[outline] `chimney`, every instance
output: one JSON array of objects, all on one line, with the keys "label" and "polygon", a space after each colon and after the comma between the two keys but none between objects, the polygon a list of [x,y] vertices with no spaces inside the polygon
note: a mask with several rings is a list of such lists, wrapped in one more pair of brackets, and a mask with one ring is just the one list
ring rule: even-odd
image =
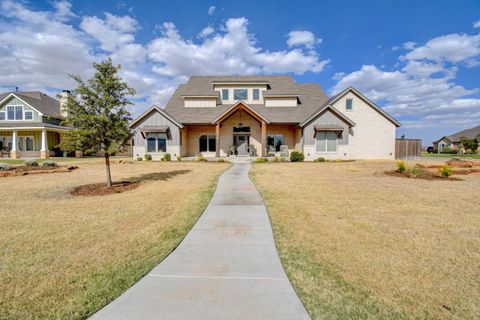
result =
[{"label": "chimney", "polygon": [[58,94],[58,96],[60,103],[60,115],[65,118],[68,117],[68,112],[66,108],[67,104],[68,97],[72,94],[71,93],[69,90],[62,90],[62,92]]}]

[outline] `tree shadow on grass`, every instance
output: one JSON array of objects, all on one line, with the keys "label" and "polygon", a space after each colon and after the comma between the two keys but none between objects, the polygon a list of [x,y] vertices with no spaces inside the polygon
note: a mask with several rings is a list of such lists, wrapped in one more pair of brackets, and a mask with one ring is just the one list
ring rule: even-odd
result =
[{"label": "tree shadow on grass", "polygon": [[162,172],[156,172],[144,174],[126,179],[127,181],[141,183],[139,182],[152,181],[166,181],[180,175],[186,174],[192,171],[190,170],[172,170],[174,171]]}]

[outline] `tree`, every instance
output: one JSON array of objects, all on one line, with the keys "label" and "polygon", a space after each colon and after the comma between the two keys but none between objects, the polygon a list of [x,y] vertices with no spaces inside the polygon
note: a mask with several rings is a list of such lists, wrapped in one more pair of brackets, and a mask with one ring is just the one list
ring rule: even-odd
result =
[{"label": "tree", "polygon": [[110,155],[124,150],[133,135],[128,125],[131,118],[126,106],[132,103],[127,98],[135,94],[135,90],[127,85],[118,74],[121,65],[113,65],[112,60],[108,58],[100,63],[92,63],[96,71],[92,78],[85,82],[79,75],[70,75],[79,85],[68,98],[66,106],[67,116],[65,121],[74,128],[68,132],[63,147],[70,150],[80,150],[84,152],[99,153],[103,155],[105,160],[107,186],[111,188],[112,184],[110,169]]},{"label": "tree", "polygon": [[465,150],[471,150],[472,153],[476,153],[478,149],[480,141],[480,134],[475,137],[477,138],[470,139],[466,137],[461,137],[460,141]]}]

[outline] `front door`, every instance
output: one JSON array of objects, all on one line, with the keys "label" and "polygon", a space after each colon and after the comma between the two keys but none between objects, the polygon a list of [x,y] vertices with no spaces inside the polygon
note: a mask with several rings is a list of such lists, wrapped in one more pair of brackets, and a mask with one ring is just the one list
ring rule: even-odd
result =
[{"label": "front door", "polygon": [[249,155],[248,151],[249,137],[248,135],[236,135],[235,137],[236,143],[237,155],[242,156],[247,156]]}]

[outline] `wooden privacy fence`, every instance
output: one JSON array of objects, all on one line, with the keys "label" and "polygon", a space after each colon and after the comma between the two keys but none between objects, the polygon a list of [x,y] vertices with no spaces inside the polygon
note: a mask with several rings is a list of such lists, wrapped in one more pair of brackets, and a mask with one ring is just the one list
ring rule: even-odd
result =
[{"label": "wooden privacy fence", "polygon": [[396,139],[395,150],[395,159],[402,159],[420,157],[421,155],[422,146],[421,139]]}]

